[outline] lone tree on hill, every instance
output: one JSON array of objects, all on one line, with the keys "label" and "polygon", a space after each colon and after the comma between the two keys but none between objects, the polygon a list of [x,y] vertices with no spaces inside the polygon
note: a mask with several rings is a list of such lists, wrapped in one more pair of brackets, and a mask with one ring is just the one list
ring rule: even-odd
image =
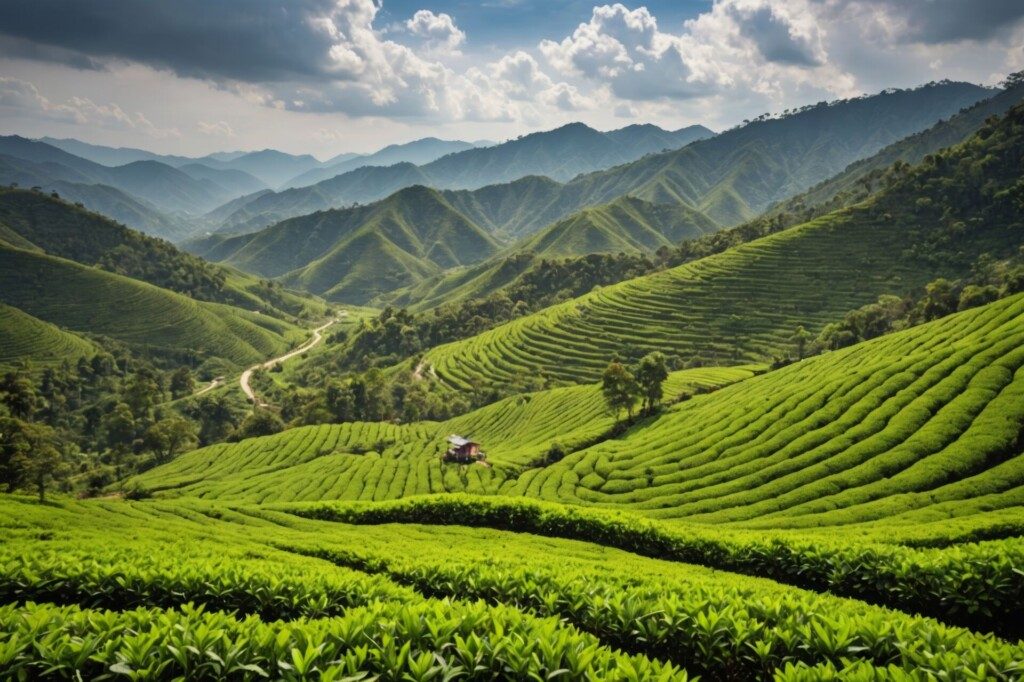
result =
[{"label": "lone tree on hill", "polygon": [[645,412],[650,414],[663,397],[663,382],[668,378],[668,371],[665,356],[659,352],[652,352],[643,357],[640,361],[635,372],[635,377],[638,384]]},{"label": "lone tree on hill", "polygon": [[602,380],[602,393],[607,403],[617,419],[622,410],[626,410],[628,417],[632,420],[632,410],[640,394],[639,384],[633,374],[620,362],[612,361],[604,372]]}]

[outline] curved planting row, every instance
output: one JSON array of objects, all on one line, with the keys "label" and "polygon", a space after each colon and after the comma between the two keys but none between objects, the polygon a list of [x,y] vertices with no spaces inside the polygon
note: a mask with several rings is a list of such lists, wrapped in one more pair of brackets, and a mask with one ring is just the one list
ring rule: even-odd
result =
[{"label": "curved planting row", "polygon": [[627,508],[657,517],[770,529],[823,527],[885,521],[894,515],[960,515],[966,512],[1020,506],[1024,470],[1024,296],[1018,296],[793,365],[668,409],[652,424],[574,454],[554,465],[503,488],[502,492],[558,501]]},{"label": "curved planting row", "polygon": [[[521,468],[543,464],[553,444],[558,443],[565,452],[606,438],[615,423],[596,384],[555,389],[511,397],[445,422],[402,425],[360,422],[302,427],[265,437],[214,445],[188,453],[137,477],[137,481],[149,489],[164,494],[190,495],[256,502],[274,502],[323,499],[386,500],[410,495],[456,491],[493,494],[513,479]],[[665,384],[666,400],[722,387],[754,376],[757,367],[697,368],[673,372]],[[493,468],[474,466],[466,468],[443,464],[439,457],[451,433],[466,435],[483,443]]]},{"label": "curved planting row", "polygon": [[51,256],[0,246],[0,300],[37,318],[71,330],[105,335],[140,347],[187,348],[242,364],[264,359],[286,348],[286,336],[295,336],[296,328],[287,323],[226,305],[196,301],[186,296],[139,281]]},{"label": "curved planting row", "polygon": [[910,261],[905,256],[906,236],[887,222],[872,219],[869,212],[858,209],[838,212],[803,225],[674,269],[614,285],[504,325],[472,338],[438,347],[426,355],[443,381],[457,390],[486,384],[504,385],[523,373],[576,382],[595,381],[613,355],[639,356],[653,350],[690,360],[698,357],[707,364],[733,364],[756,361],[791,352],[793,331],[799,324],[814,332],[853,309],[876,300],[880,294],[908,292],[939,276],[956,276],[953,267]]},{"label": "curved planting row", "polygon": [[721,680],[772,679],[778,669],[796,663],[808,666],[843,665],[853,660],[925,674],[964,677],[983,667],[995,679],[1011,679],[1024,671],[1024,650],[989,636],[980,636],[930,621],[838,599],[791,590],[754,589],[727,578],[679,581],[661,576],[628,575],[595,570],[510,566],[508,562],[467,560],[454,551],[439,559],[382,557],[377,552],[319,545],[292,549],[341,564],[384,574],[430,597],[473,599],[514,606],[542,616],[557,616],[618,649],[676,663],[704,679]]},{"label": "curved planting row", "polygon": [[923,549],[822,540],[769,538],[753,533],[726,534],[698,527],[677,529],[638,517],[506,498],[447,495],[362,505],[326,503],[284,507],[286,511],[309,518],[361,524],[418,523],[479,526],[583,540],[623,549],[646,556],[696,564],[766,577],[801,587],[830,592],[933,617],[951,623],[1013,637],[1024,635],[1019,613],[1024,603],[1024,539],[1012,539],[940,549]]},{"label": "curved planting row", "polygon": [[[226,673],[235,665],[255,665],[274,678],[287,669],[249,649],[244,637],[226,657],[204,620],[175,621],[175,636],[154,627],[182,612],[148,610],[148,622],[131,624],[130,615],[88,611],[90,623],[112,620],[140,637],[112,643],[77,621],[71,642],[63,625],[40,614],[67,610],[31,606],[31,600],[48,600],[59,606],[126,609],[144,605],[193,612],[191,605],[259,616],[275,636],[290,641],[284,630],[305,632],[306,618],[326,616],[347,623],[369,610],[382,621],[378,626],[394,634],[396,648],[433,650],[442,658],[464,649],[461,638],[444,633],[449,618],[500,617],[496,626],[516,630],[524,622],[534,636],[564,637],[640,666],[640,679],[666,668],[652,661],[666,661],[708,680],[770,679],[789,665],[808,669],[856,663],[961,679],[982,667],[992,679],[1012,679],[1019,673],[1024,651],[1001,640],[828,595],[816,595],[766,580],[641,557],[604,546],[521,533],[462,527],[442,528],[415,525],[355,526],[306,519],[265,508],[237,508],[194,500],[63,503],[59,505],[0,504],[0,530],[8,543],[0,569],[3,597],[21,605],[8,611],[32,623],[34,649],[20,635],[6,641],[0,661],[0,677],[19,670],[28,678],[52,664],[51,675],[66,676],[73,661],[91,675],[136,672],[141,678],[163,670],[191,678]],[[336,656],[356,655],[350,640],[312,641],[312,650],[323,644]],[[327,667],[339,662],[296,644],[299,654]],[[186,642],[217,657],[164,648]],[[381,639],[359,642],[374,660]],[[532,626],[559,621],[570,624],[548,631]],[[486,667],[466,674],[495,675],[495,669]],[[285,664],[300,666],[286,647]],[[234,667],[237,678],[258,671]],[[518,677],[514,665],[498,675]],[[526,648],[527,656],[541,655],[544,649]],[[477,622],[477,634],[483,637],[488,625]],[[421,633],[441,636],[424,643]],[[518,647],[514,636],[501,646]]]}]

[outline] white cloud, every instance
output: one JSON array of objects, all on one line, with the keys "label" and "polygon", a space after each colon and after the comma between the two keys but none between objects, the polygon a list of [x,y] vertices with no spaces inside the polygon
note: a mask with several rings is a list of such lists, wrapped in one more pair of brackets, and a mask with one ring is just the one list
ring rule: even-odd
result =
[{"label": "white cloud", "polygon": [[428,9],[421,9],[416,12],[411,19],[406,22],[405,26],[409,33],[425,41],[427,45],[435,49],[454,53],[465,40],[466,36],[464,32],[457,27],[451,16],[445,13],[436,14]]},{"label": "white cloud", "polygon": [[140,111],[130,115],[115,103],[100,105],[90,99],[82,97],[71,97],[63,103],[54,103],[40,93],[34,84],[17,78],[0,77],[0,107],[16,115],[43,118],[57,122],[79,125],[97,126],[110,129],[133,130],[154,138],[176,137],[181,136],[179,130],[159,128],[153,124]]},{"label": "white cloud", "polygon": [[[386,27],[374,25],[381,17],[381,0],[293,0],[283,12],[280,0],[249,0],[245,3],[211,3],[206,0],[177,0],[169,10],[157,2],[48,0],[16,7],[0,5],[0,56],[68,70],[118,87],[123,69],[142,64],[165,78],[169,70],[185,82],[235,96],[239,109],[254,112],[249,119],[232,110],[191,110],[181,117],[211,141],[224,136],[223,118],[236,125],[241,139],[267,121],[293,120],[291,112],[309,112],[308,119],[324,119],[337,114],[432,132],[442,124],[484,126],[483,135],[499,136],[509,133],[498,125],[514,121],[518,128],[549,127],[574,119],[611,127],[624,118],[655,120],[667,125],[702,122],[718,128],[765,111],[945,77],[990,81],[1024,64],[1024,2],[1007,0],[715,0],[701,15],[669,26],[640,4],[598,4],[575,29],[553,40],[521,44],[502,52],[472,52],[472,41],[449,14],[423,9]],[[45,120],[102,122],[105,127],[162,133],[146,120],[117,106],[67,96],[78,90],[66,86],[58,102],[50,102],[27,84],[47,82],[19,71],[24,85],[0,85],[0,106],[36,111]],[[154,40],[116,40],[151,18]],[[147,109],[148,101],[120,100],[132,110]],[[180,102],[169,105],[177,112],[191,106]],[[103,25],[104,36],[85,29]]]},{"label": "white cloud", "polygon": [[216,122],[198,121],[197,128],[202,134],[207,135],[231,138],[236,136],[232,127],[225,121],[221,120]]}]

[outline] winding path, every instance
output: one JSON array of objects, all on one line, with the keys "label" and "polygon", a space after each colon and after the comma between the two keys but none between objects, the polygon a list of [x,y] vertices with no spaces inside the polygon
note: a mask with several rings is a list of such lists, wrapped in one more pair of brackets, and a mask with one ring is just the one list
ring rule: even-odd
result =
[{"label": "winding path", "polygon": [[347,315],[347,311],[342,311],[339,316],[330,320],[312,331],[312,337],[299,347],[283,355],[255,365],[245,370],[239,378],[239,383],[248,400],[259,407],[269,407],[269,404],[258,400],[250,384],[252,374],[256,369],[269,368],[307,351],[319,343],[322,339],[322,333],[325,329],[334,324]]}]

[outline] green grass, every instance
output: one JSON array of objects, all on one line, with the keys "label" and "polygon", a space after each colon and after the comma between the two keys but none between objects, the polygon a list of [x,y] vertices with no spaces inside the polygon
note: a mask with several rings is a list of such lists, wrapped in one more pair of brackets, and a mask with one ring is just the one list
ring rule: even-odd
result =
[{"label": "green grass", "polygon": [[0,301],[42,320],[70,330],[112,337],[137,348],[176,351],[193,350],[203,355],[220,357],[240,365],[259,361],[287,348],[290,341],[301,339],[300,329],[284,321],[221,304],[201,302],[145,283],[59,258],[0,245]]},{"label": "green grass", "polygon": [[[928,531],[945,523],[983,539],[987,528],[1019,532],[1019,514],[1024,503],[1021,434],[1024,414],[1024,294],[754,377],[749,370],[688,369],[670,378],[669,394],[693,393],[699,385],[715,389],[672,406],[611,439],[611,423],[596,386],[569,387],[509,398],[445,423],[323,425],[196,451],[138,477],[141,483],[163,493],[263,503],[306,500],[382,500],[417,494],[459,491],[532,497],[556,502],[621,509],[692,524],[770,531],[840,529],[849,537],[876,540],[889,529],[913,530],[920,545],[934,542]],[[454,431],[481,441],[495,468],[443,466],[436,458],[445,436]],[[572,453],[553,465],[540,462],[555,440]]]}]

